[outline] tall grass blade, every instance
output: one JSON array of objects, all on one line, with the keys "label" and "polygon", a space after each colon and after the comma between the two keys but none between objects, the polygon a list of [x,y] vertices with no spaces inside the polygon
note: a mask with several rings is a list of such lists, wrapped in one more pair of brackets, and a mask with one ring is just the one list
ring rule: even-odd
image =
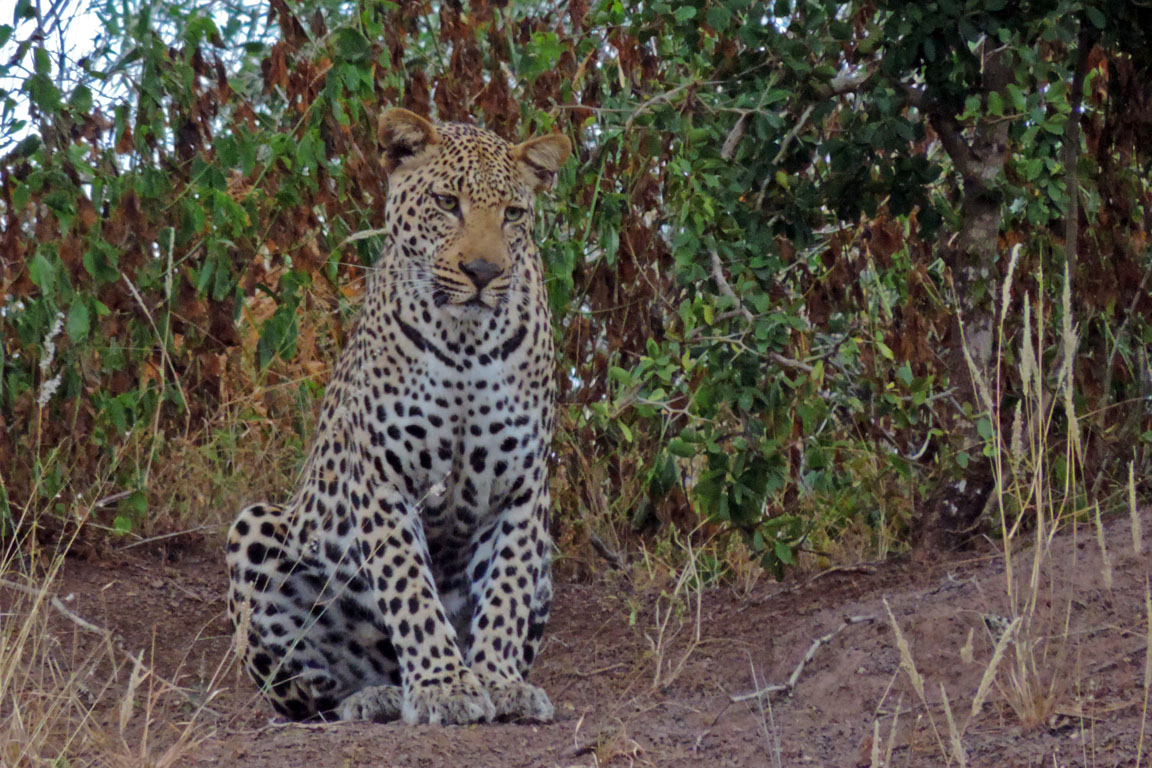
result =
[{"label": "tall grass blade", "polygon": [[1136,496],[1134,476],[1134,462],[1129,461],[1128,483],[1127,484],[1131,531],[1133,544],[1133,550],[1136,555],[1140,555],[1143,551],[1142,538],[1142,525],[1136,501]]}]

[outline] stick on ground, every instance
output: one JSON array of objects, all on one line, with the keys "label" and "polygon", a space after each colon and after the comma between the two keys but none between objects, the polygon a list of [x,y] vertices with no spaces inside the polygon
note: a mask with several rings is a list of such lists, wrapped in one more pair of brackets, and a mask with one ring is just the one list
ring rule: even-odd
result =
[{"label": "stick on ground", "polygon": [[877,617],[872,615],[848,616],[841,625],[835,630],[814,640],[792,673],[785,684],[772,684],[751,692],[730,696],[731,701],[740,702],[759,698],[774,693],[785,692],[790,694],[797,684],[806,664],[811,661],[822,646],[829,643],[848,627],[857,624],[875,621]]}]

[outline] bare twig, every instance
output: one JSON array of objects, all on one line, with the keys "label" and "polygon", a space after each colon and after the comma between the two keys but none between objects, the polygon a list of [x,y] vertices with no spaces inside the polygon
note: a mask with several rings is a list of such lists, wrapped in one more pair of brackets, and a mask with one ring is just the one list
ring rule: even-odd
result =
[{"label": "bare twig", "polygon": [[126,490],[109,495],[98,500],[93,504],[93,509],[106,507],[132,495],[133,491],[129,490]]},{"label": "bare twig", "polygon": [[1136,314],[1136,308],[1139,301],[1147,295],[1146,288],[1152,275],[1152,268],[1145,271],[1141,279],[1139,286],[1132,296],[1128,312],[1124,313],[1123,318],[1116,330],[1112,335],[1115,340],[1110,351],[1104,370],[1105,379],[1102,391],[1104,398],[1111,390],[1113,364],[1122,339],[1127,330],[1131,317]]},{"label": "bare twig", "polygon": [[619,570],[623,569],[625,563],[620,554],[612,550],[603,540],[600,536],[595,533],[590,533],[588,537],[589,543],[595,551],[609,563],[615,570]]},{"label": "bare twig", "polygon": [[[708,727],[698,735],[693,748],[693,752],[698,754],[705,738],[710,734],[713,729],[731,705],[731,701],[725,703]],[[755,673],[754,680],[755,682]]]},{"label": "bare twig", "polygon": [[841,625],[835,630],[814,640],[803,657],[792,672],[786,683],[770,685],[751,692],[731,696],[730,701],[739,702],[758,698],[777,692],[791,693],[797,684],[806,664],[811,661],[822,646],[829,643],[850,626],[857,624],[875,621],[878,617],[871,615],[847,616]]},{"label": "bare twig", "polygon": [[745,113],[740,116],[723,143],[720,154],[721,159],[728,161],[734,157],[736,149],[745,133],[747,121],[749,113]]},{"label": "bare twig", "polygon": [[870,79],[872,73],[866,68],[863,67],[854,71],[843,71],[838,73],[828,84],[829,95],[842,95],[856,91]]},{"label": "bare twig", "polygon": [[693,80],[689,80],[664,93],[657,94],[646,101],[637,107],[627,120],[622,130],[622,134],[627,134],[632,127],[636,119],[647,110],[663,102],[669,101],[680,92],[689,88],[707,84]]},{"label": "bare twig", "polygon": [[1068,203],[1065,226],[1065,252],[1067,263],[1072,266],[1076,261],[1079,235],[1079,202],[1080,194],[1077,170],[1080,146],[1080,132],[1085,79],[1089,69],[1090,55],[1099,37],[1099,32],[1089,23],[1082,18],[1078,38],[1078,55],[1071,88],[1070,116],[1067,124],[1064,145],[1064,158]]},{"label": "bare twig", "polygon": [[141,539],[119,547],[120,551],[129,549],[171,538],[198,533],[204,531],[211,530],[215,526],[203,525],[189,529],[172,532]]},{"label": "bare twig", "polygon": [[805,109],[796,123],[789,131],[781,142],[780,148],[773,160],[773,164],[779,164],[783,158],[790,144],[796,137],[806,123],[814,109],[814,105],[810,104]]},{"label": "bare twig", "polygon": [[963,128],[953,116],[945,113],[936,108],[926,94],[924,90],[903,82],[897,82],[908,104],[924,114],[965,183],[981,188],[986,186],[985,180],[979,166],[980,165],[971,148],[962,137]]},{"label": "bare twig", "polygon": [[733,290],[724,273],[723,266],[720,260],[719,254],[714,250],[710,250],[709,253],[711,261],[712,275],[715,282],[720,293],[731,300],[733,304],[744,316],[747,321],[751,323],[754,319],[753,313],[744,306]]},{"label": "bare twig", "polygon": [[781,595],[799,591],[809,586],[816,581],[830,575],[837,573],[855,573],[869,575],[875,574],[877,566],[867,563],[858,563],[830,567],[818,573],[803,581],[756,600],[760,603],[766,602]]},{"label": "bare twig", "polygon": [[[111,632],[87,621],[66,607],[58,597],[53,596],[48,599],[49,604],[56,610],[70,620],[85,630],[110,638],[112,637]],[[0,579],[0,586],[14,590],[35,598],[41,597],[42,591],[5,579]]]},{"label": "bare twig", "polygon": [[586,672],[575,670],[571,673],[579,678],[587,679],[602,674],[622,668],[630,668],[629,664],[625,662],[620,662]]}]

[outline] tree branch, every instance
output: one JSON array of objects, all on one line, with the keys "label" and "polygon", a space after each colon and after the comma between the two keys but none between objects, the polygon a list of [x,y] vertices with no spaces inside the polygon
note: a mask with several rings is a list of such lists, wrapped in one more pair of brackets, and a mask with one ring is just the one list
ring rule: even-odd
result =
[{"label": "tree branch", "polygon": [[898,85],[903,92],[907,103],[925,115],[930,125],[939,138],[943,147],[961,176],[965,184],[981,190],[986,186],[978,161],[967,142],[962,137],[963,127],[951,116],[946,114],[929,98],[924,89],[917,88],[907,83],[898,81]]},{"label": "tree branch", "polygon": [[838,73],[828,84],[826,96],[837,96],[857,91],[871,78],[872,74],[865,66],[853,71],[843,71]]}]

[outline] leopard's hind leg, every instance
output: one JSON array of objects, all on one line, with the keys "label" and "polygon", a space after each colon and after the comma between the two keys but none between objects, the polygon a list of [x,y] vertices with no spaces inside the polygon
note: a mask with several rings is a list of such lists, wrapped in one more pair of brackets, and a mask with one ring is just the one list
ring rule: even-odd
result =
[{"label": "leopard's hind leg", "polygon": [[230,582],[228,603],[230,616],[238,632],[238,644],[244,666],[280,715],[296,720],[316,718],[389,720],[399,717],[400,688],[394,649],[368,603],[357,599],[368,587],[351,563],[332,562],[327,553],[311,552],[294,539],[284,506],[258,504],[243,509],[228,534],[227,559]]}]

